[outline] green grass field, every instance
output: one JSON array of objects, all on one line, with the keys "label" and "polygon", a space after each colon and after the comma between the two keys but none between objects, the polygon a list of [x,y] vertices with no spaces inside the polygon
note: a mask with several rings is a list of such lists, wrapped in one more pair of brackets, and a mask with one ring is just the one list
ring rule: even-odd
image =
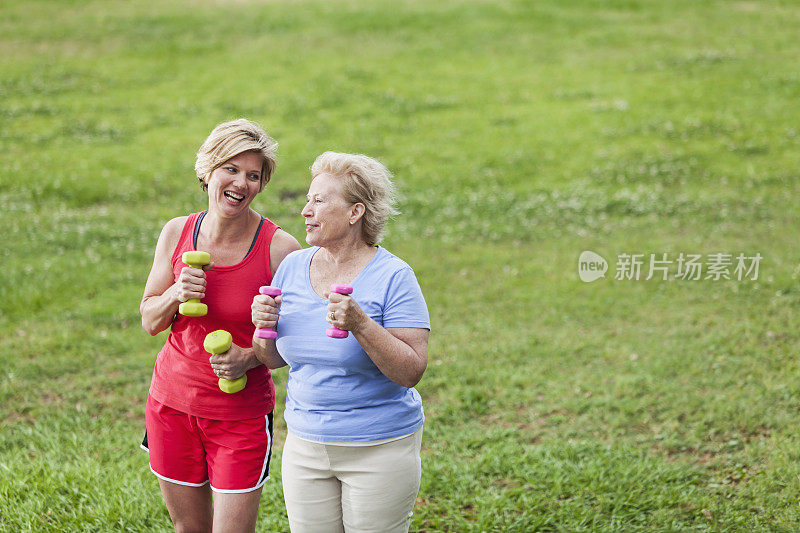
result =
[{"label": "green grass field", "polygon": [[[0,3],[0,406],[0,531],[165,531],[172,526],[140,443],[149,377],[164,334],[151,338],[139,326],[138,306],[159,230],[169,218],[203,209],[205,198],[193,175],[194,153],[215,123],[242,116],[258,121],[280,142],[278,173],[253,206],[302,240],[301,209],[313,158],[326,149],[378,156],[396,175],[403,214],[389,224],[385,246],[413,265],[427,298],[433,324],[429,367],[419,387],[426,408],[423,478],[412,531],[794,531],[800,529],[800,334],[797,231],[800,202],[800,5],[787,0],[743,1],[568,0],[360,1],[141,0],[136,2],[7,0]],[[758,280],[614,280],[616,257],[620,254],[762,254]],[[281,491],[279,446],[260,509],[259,531],[288,531]],[[592,249],[610,261],[606,279],[584,284],[578,277],[578,255]],[[282,413],[286,370],[274,374]],[[276,415],[278,443],[286,433],[282,417]]]}]

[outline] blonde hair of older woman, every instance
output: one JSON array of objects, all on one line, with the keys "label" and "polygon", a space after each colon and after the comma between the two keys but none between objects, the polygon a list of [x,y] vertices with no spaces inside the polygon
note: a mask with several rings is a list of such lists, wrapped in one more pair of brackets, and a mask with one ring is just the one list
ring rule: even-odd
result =
[{"label": "blonde hair of older woman", "polygon": [[242,118],[218,124],[211,132],[198,150],[195,165],[195,171],[203,189],[207,191],[207,184],[211,173],[231,158],[245,152],[258,152],[263,158],[261,177],[261,189],[268,183],[275,169],[277,161],[276,149],[278,145],[263,129],[258,123]]},{"label": "blonde hair of older woman", "polygon": [[328,151],[318,156],[311,167],[312,178],[324,173],[343,179],[343,197],[349,204],[362,203],[365,207],[365,212],[362,218],[362,237],[369,246],[377,245],[382,239],[384,227],[389,217],[399,213],[394,206],[396,202],[396,191],[392,181],[392,173],[378,161],[365,155],[342,153]]}]

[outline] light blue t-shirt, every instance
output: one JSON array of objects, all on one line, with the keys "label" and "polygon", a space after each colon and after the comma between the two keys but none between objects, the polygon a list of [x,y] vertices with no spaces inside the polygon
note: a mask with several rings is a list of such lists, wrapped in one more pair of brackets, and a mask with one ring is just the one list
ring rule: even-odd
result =
[{"label": "light blue t-shirt", "polygon": [[[277,328],[277,350],[289,366],[285,419],[289,430],[298,437],[319,442],[342,442],[369,441],[408,435],[423,426],[424,416],[420,394],[413,388],[407,388],[393,382],[381,372],[351,334],[345,339],[329,338],[325,332],[331,325],[325,320],[328,302],[313,291],[309,274],[311,259],[320,248],[314,247],[290,253],[280,265],[271,284],[282,289],[282,301]],[[352,282],[353,292],[351,296],[368,316],[385,328],[399,327],[430,328],[427,306],[413,271],[405,262],[378,245],[376,254]]]}]

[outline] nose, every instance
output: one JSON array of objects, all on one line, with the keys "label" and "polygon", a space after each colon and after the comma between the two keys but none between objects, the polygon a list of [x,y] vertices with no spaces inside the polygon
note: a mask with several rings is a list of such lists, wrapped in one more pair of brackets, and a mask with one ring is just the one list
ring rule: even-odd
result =
[{"label": "nose", "polygon": [[237,188],[242,189],[246,188],[246,184],[247,180],[244,172],[237,172],[233,179],[233,183]]},{"label": "nose", "polygon": [[305,205],[301,211],[301,215],[304,217],[308,218],[308,217],[312,216],[311,208],[310,207],[311,203],[310,201],[305,204]]}]

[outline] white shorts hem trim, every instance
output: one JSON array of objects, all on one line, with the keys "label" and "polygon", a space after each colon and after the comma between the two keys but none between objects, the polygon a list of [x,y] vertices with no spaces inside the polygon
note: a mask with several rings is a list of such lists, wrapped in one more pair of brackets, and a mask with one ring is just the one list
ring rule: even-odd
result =
[{"label": "white shorts hem trim", "polygon": [[198,487],[204,486],[209,483],[209,479],[201,483],[192,483],[180,481],[173,479],[169,478],[158,473],[150,467],[151,472],[160,479],[172,483],[185,486]]},{"label": "white shorts hem trim", "polygon": [[233,494],[246,493],[254,491],[262,488],[265,483],[271,478],[269,476],[264,479],[256,486],[251,488],[234,490],[228,490],[215,488],[212,484],[211,489],[215,492],[220,493]]}]

